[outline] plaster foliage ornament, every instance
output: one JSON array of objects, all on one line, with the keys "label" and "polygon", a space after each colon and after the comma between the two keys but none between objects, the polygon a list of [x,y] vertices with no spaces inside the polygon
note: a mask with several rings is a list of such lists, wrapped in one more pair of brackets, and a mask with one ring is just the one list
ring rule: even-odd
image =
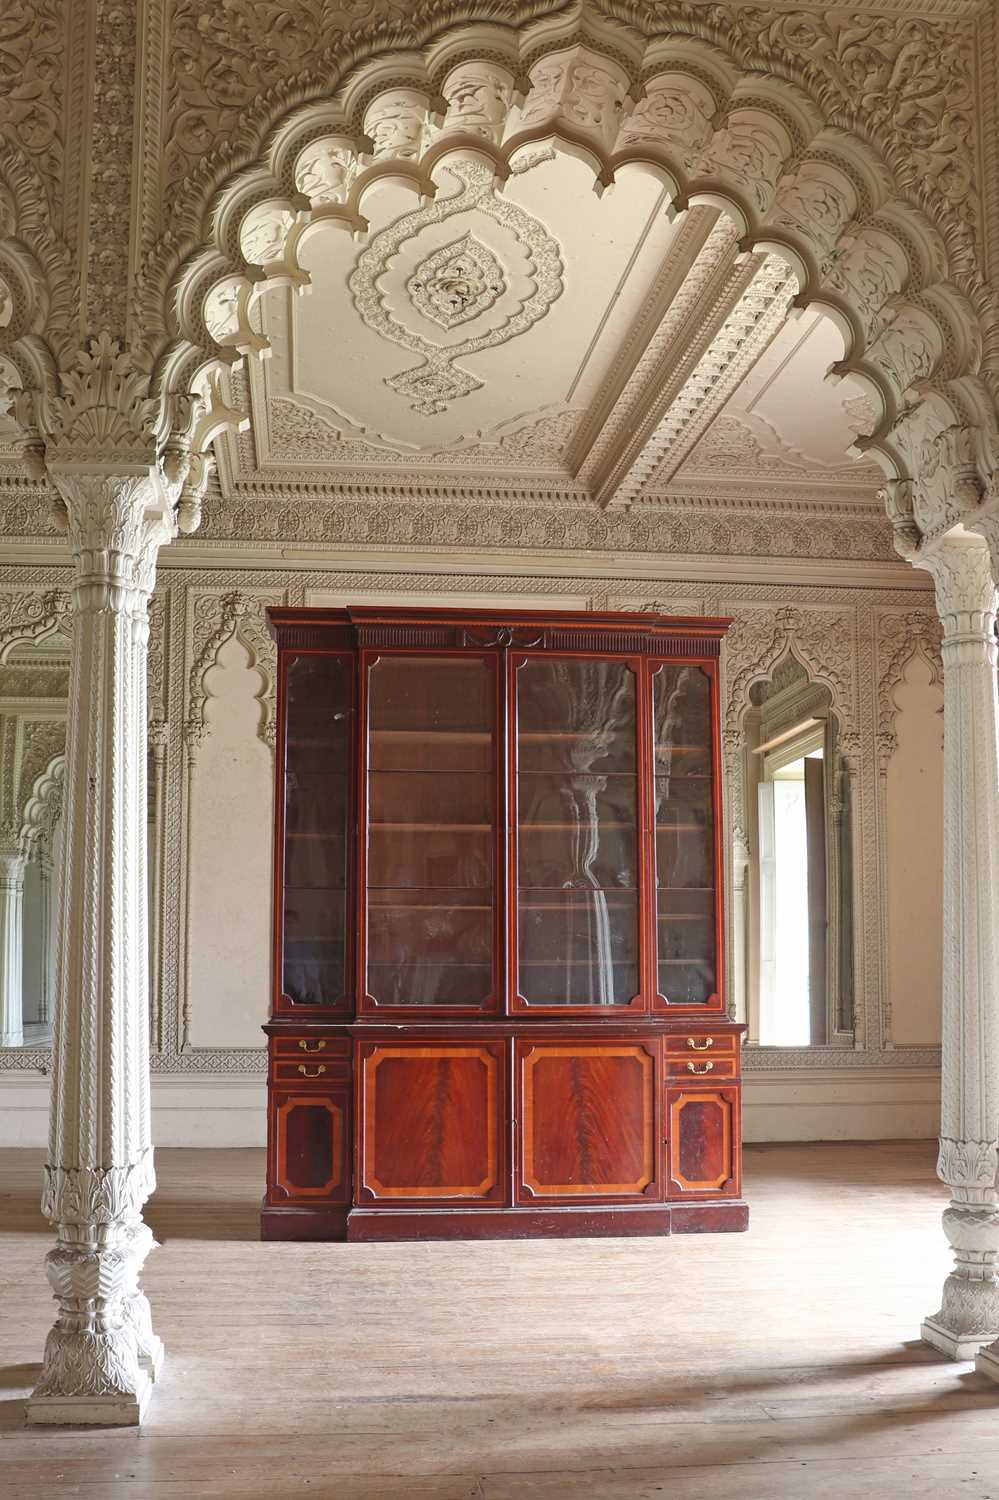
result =
[{"label": "plaster foliage ornament", "polygon": [[282,602],[278,595],[254,596],[235,590],[227,593],[205,593],[197,596],[194,603],[190,648],[192,661],[188,683],[188,701],[185,725],[185,741],[192,756],[203,744],[208,731],[206,705],[209,696],[205,681],[223,646],[235,637],[247,650],[253,666],[261,675],[262,687],[258,697],[262,708],[258,730],[261,739],[273,749],[275,730],[276,649],[267,627],[264,610],[268,605]]},{"label": "plaster foliage ornament", "polygon": [[514,76],[504,67],[483,61],[464,64],[453,70],[447,77],[442,88],[446,110],[440,133],[444,135],[457,132],[477,135],[497,145],[502,138],[514,93]]},{"label": "plaster foliage ornament", "polygon": [[66,590],[38,590],[27,588],[0,592],[0,660],[12,645],[39,640],[57,630],[68,636],[72,627],[71,598]]},{"label": "plaster foliage ornament", "polygon": [[914,309],[899,310],[889,302],[881,311],[877,321],[881,329],[867,354],[868,359],[883,371],[899,398],[903,398],[917,382],[929,378],[942,353],[938,331],[929,317]]},{"label": "plaster foliage ornament", "polygon": [[760,213],[767,211],[773,197],[779,172],[790,151],[790,142],[772,119],[756,111],[735,111],[728,118],[725,126],[716,132],[706,147],[691,165],[691,172],[696,176],[710,176],[716,174],[740,187],[750,198]]},{"label": "plaster foliage ornament", "polygon": [[941,633],[940,621],[935,614],[919,610],[880,616],[877,630],[877,659],[878,663],[877,694],[878,705],[877,742],[879,768],[883,775],[897,747],[895,723],[898,710],[894,694],[904,678],[908,664],[915,655],[920,655],[930,668],[932,683],[942,684]]},{"label": "plaster foliage ornament", "polygon": [[204,305],[204,319],[207,330],[213,340],[220,345],[230,344],[239,334],[241,327],[241,310],[250,287],[240,278],[232,277],[215,285],[207,295]]},{"label": "plaster foliage ornament", "polygon": [[831,288],[848,296],[856,310],[868,327],[889,298],[901,290],[905,283],[907,271],[900,247],[888,234],[867,227],[853,232],[849,230],[839,237],[836,251],[827,269],[828,282]]},{"label": "plaster foliage ornament", "polygon": [[294,213],[289,209],[272,204],[261,204],[249,213],[240,225],[240,249],[247,262],[264,266],[283,259],[288,235],[296,221]]},{"label": "plaster foliage ornament", "polygon": [[470,469],[495,471],[488,477],[492,486],[500,485],[511,467],[529,470],[549,469],[558,474],[564,475],[563,453],[581,416],[579,410],[567,409],[544,414],[512,427],[505,423],[501,430],[490,429],[444,448],[400,451],[358,438],[296,402],[274,397],[269,405],[269,462],[307,464],[385,464],[408,469],[438,467],[455,477]]},{"label": "plaster foliage ornament", "polygon": [[372,144],[372,155],[376,161],[385,158],[418,159],[422,154],[428,138],[428,98],[423,94],[413,89],[396,89],[381,95],[369,106],[364,116],[363,129]]},{"label": "plaster foliage ornament", "polygon": [[54,761],[65,752],[66,734],[65,720],[33,720],[25,716],[19,781],[18,804],[15,809],[16,821],[23,824],[26,807],[38,781]]},{"label": "plaster foliage ornament", "polygon": [[359,162],[353,140],[345,136],[325,136],[311,142],[299,153],[295,167],[295,180],[298,190],[309,198],[313,205],[341,204],[346,202],[353,182],[359,170]]},{"label": "plaster foliage ornament", "polygon": [[111,454],[145,459],[156,447],[156,426],[162,411],[159,401],[148,397],[148,373],[132,351],[105,333],[90,339],[73,356],[60,375],[61,394],[48,402],[50,428],[47,445],[49,456],[89,453],[105,462]]},{"label": "plaster foliage ornament", "polygon": [[953,425],[921,439],[917,450],[916,475],[911,491],[913,517],[923,537],[933,537],[977,507],[983,495],[976,462],[974,432],[966,427]]},{"label": "plaster foliage ornament", "polygon": [[807,161],[780,178],[775,197],[772,221],[776,226],[784,225],[812,238],[828,255],[836,244],[841,230],[854,216],[858,207],[857,193],[846,174],[828,163]]},{"label": "plaster foliage ornament", "polygon": [[940,1139],[937,1167],[938,1176],[947,1183],[970,1190],[981,1190],[983,1201],[987,1201],[990,1194],[994,1195],[999,1177],[999,1141],[993,1139],[980,1141],[956,1140],[943,1137]]},{"label": "plaster foliage ornament", "polygon": [[[457,364],[459,359],[499,346],[524,333],[544,316],[563,289],[563,267],[559,248],[542,224],[513,201],[496,196],[493,170],[476,161],[454,161],[447,168],[460,184],[457,192],[403,216],[373,238],[360,255],[347,284],[358,313],[367,326],[382,337],[421,356],[421,363],[385,380],[389,388],[410,401],[412,408],[426,416],[446,411],[452,402],[482,387],[482,380]],[[390,268],[394,257],[423,231],[473,209],[492,220],[513,242],[512,248],[527,260],[530,289],[495,321],[459,341],[439,346],[402,321],[402,310],[393,310],[379,282]],[[501,296],[508,280],[492,255],[487,261],[472,238],[448,247],[442,259],[435,253],[427,262],[431,291],[425,283],[409,305],[416,311],[433,309],[438,327],[458,326],[466,321],[461,303],[469,298],[469,320],[486,313]],[[454,252],[464,256],[471,279],[455,275],[456,261]],[[449,295],[445,283],[450,282],[455,309],[450,325],[444,321]]]},{"label": "plaster foliage ornament", "polygon": [[[64,185],[65,140],[62,128],[66,100],[68,9],[58,0],[9,0],[4,9],[2,37],[0,41],[0,136],[16,143],[42,179],[53,215],[59,205]],[[3,231],[3,214],[0,210],[0,235]]]},{"label": "plaster foliage ornament", "polygon": [[710,138],[717,109],[716,101],[708,88],[699,80],[684,74],[663,73],[647,83],[645,95],[622,124],[615,147],[616,153],[644,146],[662,148],[674,153],[685,167],[689,167]]},{"label": "plaster foliage ornament", "polygon": [[440,248],[420,263],[405,286],[411,300],[420,313],[443,328],[450,329],[479,316],[490,308],[507,288],[503,270],[490,250],[470,233]]},{"label": "plaster foliage ornament", "polygon": [[733,747],[741,744],[742,717],[749,700],[749,690],[755,682],[770,677],[778,663],[789,653],[796,657],[813,680],[828,688],[840,731],[840,745],[845,756],[849,745],[856,739],[854,622],[848,616],[822,611],[805,611],[786,606],[773,610],[754,610],[737,614],[725,641],[725,658],[730,700],[725,717],[725,735]]},{"label": "plaster foliage ornament", "polygon": [[628,76],[619,65],[583,46],[568,51],[548,54],[530,69],[531,86],[517,127],[521,130],[549,124],[556,128],[560,123],[577,133],[591,137],[605,151],[611,151],[625,111],[629,88]]}]

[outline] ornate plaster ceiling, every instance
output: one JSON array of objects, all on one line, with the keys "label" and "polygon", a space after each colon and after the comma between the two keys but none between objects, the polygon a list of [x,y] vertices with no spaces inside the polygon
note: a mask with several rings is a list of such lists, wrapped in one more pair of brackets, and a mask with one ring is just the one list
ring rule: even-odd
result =
[{"label": "ornate plaster ceiling", "polygon": [[[295,491],[354,497],[478,495],[504,501],[562,500],[613,509],[667,505],[700,492],[728,495],[735,506],[761,496],[874,507],[877,470],[849,462],[846,449],[865,424],[864,396],[846,380],[833,386],[823,376],[843,352],[837,331],[816,314],[787,319],[795,284],[785,264],[770,255],[741,255],[732,223],[704,204],[672,217],[662,182],[636,167],[620,171],[611,191],[594,192],[592,166],[566,152],[535,145],[513,158],[509,179],[500,184],[479,157],[450,157],[437,173],[435,198],[419,200],[411,183],[389,174],[365,200],[366,229],[351,234],[341,219],[319,217],[303,231],[296,253],[312,284],[260,300],[253,312],[272,352],[233,375],[233,400],[251,411],[250,429],[217,444],[223,495]],[[307,166],[334,199],[348,165],[330,148]],[[267,265],[265,217],[250,223],[255,258]],[[378,128],[394,128],[390,112]]]}]

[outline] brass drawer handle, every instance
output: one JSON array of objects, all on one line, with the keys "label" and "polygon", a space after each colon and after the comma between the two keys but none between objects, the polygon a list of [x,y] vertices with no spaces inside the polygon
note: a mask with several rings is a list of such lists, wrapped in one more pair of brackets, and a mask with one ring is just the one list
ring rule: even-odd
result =
[{"label": "brass drawer handle", "polygon": [[324,1074],[327,1071],[325,1065],[319,1065],[315,1070],[311,1070],[304,1064],[299,1064],[297,1071],[303,1076],[307,1078],[316,1078]]},{"label": "brass drawer handle", "polygon": [[697,1074],[706,1074],[713,1070],[714,1062],[709,1060],[699,1064],[692,1061],[687,1061],[687,1069],[690,1073]]},{"label": "brass drawer handle", "polygon": [[709,1050],[714,1044],[714,1037],[707,1037],[700,1041],[694,1037],[687,1037],[687,1046],[693,1050],[702,1051]]},{"label": "brass drawer handle", "polygon": [[326,1045],[326,1040],[320,1040],[313,1042],[304,1039],[300,1039],[298,1044],[301,1050],[308,1052],[318,1052],[324,1049]]}]

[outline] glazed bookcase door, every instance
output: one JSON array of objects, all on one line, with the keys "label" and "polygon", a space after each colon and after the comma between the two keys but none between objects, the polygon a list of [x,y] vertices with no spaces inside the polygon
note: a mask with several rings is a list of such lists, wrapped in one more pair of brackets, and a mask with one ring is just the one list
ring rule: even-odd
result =
[{"label": "glazed bookcase door", "polygon": [[277,906],[275,953],[275,1011],[303,1017],[342,1017],[352,1009],[352,912],[353,756],[355,701],[355,666],[352,652],[301,652],[287,655],[282,661],[278,735],[280,761],[275,844]]},{"label": "glazed bookcase door", "polygon": [[359,797],[362,814],[360,848],[362,903],[360,952],[362,1012],[454,1015],[494,1012],[501,1004],[502,859],[501,682],[496,653],[413,651],[362,653],[363,742]]},{"label": "glazed bookcase door", "polygon": [[720,763],[717,739],[717,674],[713,663],[662,660],[648,663],[652,773],[648,779],[651,872],[648,929],[651,936],[654,1009],[675,1012],[716,1012],[721,1009],[722,878],[718,824],[720,801]]},{"label": "glazed bookcase door", "polygon": [[516,1012],[553,1013],[636,1011],[647,1008],[642,965],[641,919],[644,879],[642,849],[642,691],[640,663],[623,657],[537,653],[517,653],[510,657],[510,899],[513,966],[511,1009]]}]

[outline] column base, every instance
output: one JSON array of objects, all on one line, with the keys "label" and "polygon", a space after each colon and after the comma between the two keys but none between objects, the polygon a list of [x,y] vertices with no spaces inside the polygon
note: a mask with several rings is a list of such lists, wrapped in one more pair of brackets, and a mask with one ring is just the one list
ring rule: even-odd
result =
[{"label": "column base", "polygon": [[980,1348],[975,1358],[975,1367],[977,1372],[985,1376],[995,1383],[999,1385],[999,1340],[984,1348]]},{"label": "column base", "polygon": [[965,1333],[960,1335],[929,1318],[921,1325],[920,1338],[952,1359],[958,1361],[970,1361],[974,1359],[983,1346],[991,1343],[995,1335],[986,1331],[978,1335]]},{"label": "column base", "polygon": [[140,1349],[138,1357],[139,1365],[146,1373],[151,1383],[155,1383],[158,1379],[162,1370],[165,1354],[165,1347],[161,1338],[157,1335],[151,1333],[147,1335],[146,1346]]},{"label": "column base", "polygon": [[94,1395],[37,1397],[30,1397],[26,1405],[26,1421],[30,1425],[138,1426],[143,1419],[152,1393],[152,1379],[142,1368],[134,1393],[99,1396]]}]

